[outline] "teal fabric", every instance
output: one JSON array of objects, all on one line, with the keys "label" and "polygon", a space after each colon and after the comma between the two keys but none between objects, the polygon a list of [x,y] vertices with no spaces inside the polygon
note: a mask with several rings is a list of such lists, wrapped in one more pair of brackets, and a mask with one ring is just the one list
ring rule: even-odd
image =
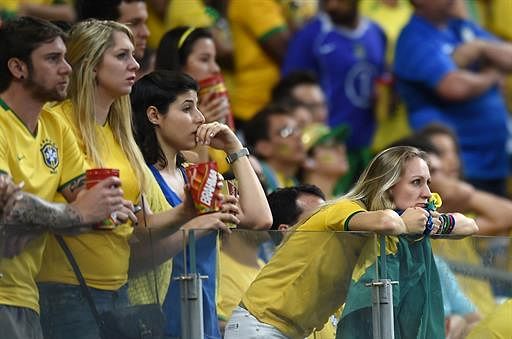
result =
[{"label": "teal fabric", "polygon": [[[389,254],[385,256],[387,272],[382,272],[383,260],[382,256],[378,256],[379,277],[399,281],[399,285],[393,285],[394,327],[396,339],[428,338],[430,339],[445,338],[443,302],[440,282],[432,251],[429,237],[415,238],[400,236],[397,254]],[[372,315],[371,288],[364,285],[375,278],[375,262],[356,283],[352,280],[348,293],[346,304],[337,329],[337,339],[344,338],[373,338],[372,329]]]}]

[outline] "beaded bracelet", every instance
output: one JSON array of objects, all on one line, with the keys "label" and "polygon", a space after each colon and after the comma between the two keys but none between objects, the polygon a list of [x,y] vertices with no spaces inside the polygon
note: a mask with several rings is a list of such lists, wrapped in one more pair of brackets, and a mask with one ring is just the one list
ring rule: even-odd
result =
[{"label": "beaded bracelet", "polygon": [[449,224],[448,229],[447,229],[445,234],[451,234],[455,226],[455,219],[453,215],[449,214],[448,213],[449,220]]},{"label": "beaded bracelet", "polygon": [[439,228],[436,233],[437,234],[450,234],[453,230],[455,226],[455,218],[450,214],[440,214],[439,218],[441,222],[441,224]]},{"label": "beaded bracelet", "polygon": [[441,224],[438,230],[438,234],[444,234],[447,228],[448,224],[448,219],[445,214],[441,214],[439,218],[440,218]]}]

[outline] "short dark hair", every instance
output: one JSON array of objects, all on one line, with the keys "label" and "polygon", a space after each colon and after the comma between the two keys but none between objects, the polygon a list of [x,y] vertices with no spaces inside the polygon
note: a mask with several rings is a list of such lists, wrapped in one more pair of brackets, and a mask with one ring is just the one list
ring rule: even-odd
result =
[{"label": "short dark hair", "polygon": [[101,20],[109,20],[116,21],[120,18],[121,14],[119,10],[119,7],[123,2],[128,3],[146,1],[144,0],[75,0],[75,7],[77,15],[77,21],[81,21],[93,18]]},{"label": "short dark hair", "polygon": [[[160,42],[156,52],[155,69],[162,69],[180,71],[185,65],[188,57],[191,53],[194,45],[197,40],[204,38],[213,39],[211,33],[205,28],[193,28],[186,26],[179,26],[165,33]],[[192,29],[187,36],[185,36],[186,32]],[[184,39],[180,46],[180,41],[183,37]]]},{"label": "short dark hair", "polygon": [[407,146],[414,147],[428,154],[434,154],[438,156],[440,155],[439,150],[434,146],[430,140],[423,135],[419,134],[414,134],[409,136],[402,138],[396,141],[387,147],[388,148],[398,146]]},{"label": "short dark hair", "polygon": [[270,137],[269,132],[270,124],[269,126],[270,117],[275,116],[281,115],[285,115],[290,116],[290,107],[286,103],[280,102],[276,102],[268,105],[262,109],[250,120],[244,125],[244,134],[246,142],[253,152],[255,151],[256,145],[259,141],[264,140],[268,140]]},{"label": "short dark hair", "polygon": [[445,135],[451,138],[456,147],[457,152],[460,153],[458,138],[454,131],[449,127],[440,123],[431,123],[418,131],[418,134],[421,135],[430,140],[433,136],[438,135]]},{"label": "short dark hair", "polygon": [[165,114],[168,110],[169,105],[175,101],[178,95],[182,94],[190,90],[197,91],[198,87],[197,82],[189,76],[183,73],[179,72],[163,70],[157,70],[144,76],[135,83],[130,95],[132,107],[136,141],[144,157],[145,161],[149,164],[154,164],[158,163],[163,166],[167,166],[167,160],[157,139],[154,125],[147,118],[146,111],[149,106],[155,106],[161,114]]},{"label": "short dark hair", "polygon": [[[304,194],[310,194],[325,200],[326,198],[324,193],[317,186],[308,184],[304,184],[293,187],[280,188],[268,195],[267,198],[271,211],[273,219],[273,223],[270,230],[277,231],[280,224],[294,225],[299,221],[298,219],[303,210],[297,203],[297,199]],[[280,242],[282,238],[277,232],[271,232],[271,236],[276,243]]]},{"label": "short dark hair", "polygon": [[272,100],[274,101],[281,100],[282,98],[293,97],[292,92],[294,88],[300,85],[320,85],[317,76],[313,72],[309,71],[295,71],[281,78],[279,82],[273,87],[272,92]]},{"label": "short dark hair", "polygon": [[17,58],[25,62],[31,71],[32,65],[31,55],[34,50],[44,43],[50,43],[59,37],[65,40],[66,36],[63,30],[48,21],[42,19],[31,17],[20,17],[15,19],[6,21],[0,28],[0,92],[5,91],[10,85],[13,77],[8,67],[8,61],[12,58]]}]

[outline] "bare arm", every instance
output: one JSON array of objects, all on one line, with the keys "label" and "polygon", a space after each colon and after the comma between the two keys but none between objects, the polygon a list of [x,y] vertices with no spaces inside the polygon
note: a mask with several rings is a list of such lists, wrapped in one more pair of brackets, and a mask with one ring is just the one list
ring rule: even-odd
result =
[{"label": "bare arm", "polygon": [[507,72],[512,71],[512,44],[508,42],[478,40],[478,39],[463,44],[457,47],[452,55],[453,59],[458,66],[462,68],[465,68],[478,61],[485,61],[489,66],[497,68],[502,71]]},{"label": "bare arm", "polygon": [[[257,176],[249,161],[248,157],[241,157],[231,164],[235,176],[238,180],[240,198],[240,204],[243,214],[241,222],[242,226],[252,229],[268,229],[272,223],[272,215],[264,192]],[[234,133],[226,125],[217,123],[203,124],[198,130],[197,134],[200,142],[225,151],[228,155],[241,149],[242,145]]]},{"label": "bare arm", "polygon": [[512,43],[507,42],[493,41],[483,41],[483,53],[486,60],[493,66],[503,71],[508,72],[512,71]]},{"label": "bare arm", "polygon": [[441,212],[454,211],[456,212],[467,213],[471,211],[470,199],[467,198],[470,197],[474,194],[475,190],[473,186],[458,179],[451,178],[441,174],[432,176],[432,181],[431,185],[432,191],[439,193],[443,199],[443,204],[440,209]]},{"label": "bare arm", "polygon": [[436,89],[439,96],[446,100],[453,101],[463,101],[477,96],[483,93],[500,82],[502,78],[501,73],[495,69],[490,68],[478,73],[476,73],[464,70],[457,70],[449,73],[441,80]]},{"label": "bare arm", "polygon": [[478,234],[483,235],[497,235],[506,234],[512,227],[512,201],[497,196],[483,191],[474,189],[471,185],[460,180],[439,176],[433,176],[431,187],[443,197],[443,204],[440,210],[443,212],[453,211],[463,213],[476,213],[476,223],[479,229]]},{"label": "bare arm", "polygon": [[290,38],[289,30],[285,29],[274,33],[267,38],[259,41],[260,45],[264,51],[270,58],[274,60],[277,65],[281,65],[287,50],[288,43]]},{"label": "bare arm", "polygon": [[3,222],[13,225],[28,225],[46,228],[50,227],[54,230],[62,230],[67,228],[80,227],[86,227],[101,221],[109,217],[112,212],[117,211],[123,211],[130,208],[125,207],[125,202],[122,198],[123,193],[120,187],[120,179],[112,177],[102,181],[89,190],[83,191],[80,195],[78,192],[83,181],[79,178],[72,182],[62,192],[67,199],[75,199],[69,204],[62,204],[49,202],[26,192],[20,192],[10,198],[4,209]]},{"label": "bare arm", "polygon": [[52,21],[57,21],[74,22],[76,18],[76,14],[72,5],[66,4],[45,5],[39,4],[33,4],[25,2],[20,5],[18,13],[20,15],[29,16],[33,16],[41,18]]},{"label": "bare arm", "polygon": [[478,234],[483,235],[506,235],[512,228],[512,202],[509,200],[477,189],[474,194],[469,197],[469,203],[473,212],[477,215],[476,222],[479,228]]},{"label": "bare arm", "polygon": [[452,234],[461,235],[470,235],[474,234],[478,231],[478,227],[474,219],[467,217],[464,215],[460,213],[448,213],[451,215],[455,218],[455,226],[452,232]]},{"label": "bare arm", "polygon": [[398,235],[407,232],[407,228],[401,217],[393,210],[381,210],[377,211],[368,211],[355,214],[350,220],[348,225],[349,231],[364,231]]},{"label": "bare arm", "polygon": [[130,275],[141,273],[152,268],[151,256],[154,255],[155,265],[159,265],[168,260],[183,250],[184,231],[191,230],[195,230],[195,234],[196,238],[200,238],[208,234],[213,230],[221,230],[229,231],[225,223],[230,222],[237,224],[239,221],[235,215],[225,212],[217,212],[202,215],[194,218],[181,227],[180,231],[174,233],[165,237],[161,237],[157,239],[153,238],[153,249],[148,241],[149,240],[137,241],[131,244],[130,267]]},{"label": "bare arm", "polygon": [[71,204],[50,203],[34,195],[24,192],[18,195],[12,203],[12,207],[9,208],[8,212],[4,214],[3,221],[5,224],[12,225],[29,226],[44,229],[49,228],[56,230],[67,228],[74,226],[86,226],[86,223],[76,208]]}]

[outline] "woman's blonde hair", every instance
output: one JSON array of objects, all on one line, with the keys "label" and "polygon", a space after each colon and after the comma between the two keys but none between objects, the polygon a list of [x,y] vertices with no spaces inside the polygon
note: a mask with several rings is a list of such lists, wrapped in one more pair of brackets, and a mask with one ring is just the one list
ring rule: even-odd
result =
[{"label": "woman's blonde hair", "polygon": [[[114,45],[114,32],[125,33],[134,44],[133,34],[127,26],[113,21],[101,21],[92,19],[77,23],[71,30],[67,44],[67,59],[73,70],[71,76],[68,96],[73,104],[74,110],[73,119],[87,155],[96,166],[104,166],[100,154],[101,144],[97,138],[94,102],[95,102],[94,91],[97,85],[94,69],[101,63],[106,50]],[[114,137],[121,147],[135,171],[142,192],[146,186],[146,177],[144,169],[144,161],[141,153],[136,144],[133,136],[131,107],[129,95],[123,95],[115,100],[110,108],[107,120],[113,132]]]},{"label": "woman's blonde hair", "polygon": [[343,198],[349,199],[363,203],[367,210],[372,210],[393,209],[396,207],[389,193],[389,189],[399,182],[405,169],[406,162],[414,158],[420,158],[428,162],[426,153],[410,146],[396,146],[385,150],[376,155],[361,175],[352,189]]}]

